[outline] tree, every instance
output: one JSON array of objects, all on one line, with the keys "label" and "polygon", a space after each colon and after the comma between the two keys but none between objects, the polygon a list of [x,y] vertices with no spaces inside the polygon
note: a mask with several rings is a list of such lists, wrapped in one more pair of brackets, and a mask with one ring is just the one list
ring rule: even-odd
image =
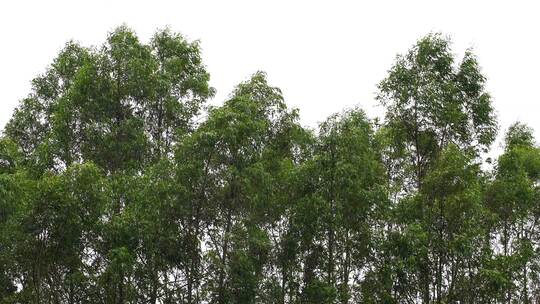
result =
[{"label": "tree", "polygon": [[451,51],[449,39],[434,33],[421,38],[408,53],[399,57],[379,86],[378,100],[388,109],[384,121],[372,120],[358,107],[330,116],[315,131],[300,126],[298,110],[288,108],[280,89],[269,84],[265,72],[258,72],[239,84],[221,106],[204,107],[213,94],[198,45],[169,30],[160,30],[145,44],[124,25],[111,32],[102,47],[85,47],[69,41],[44,74],[33,79],[31,92],[18,106],[0,138],[0,303],[187,303],[260,303],[267,304],[330,303],[533,303],[540,298],[540,258],[539,205],[540,153],[531,128],[518,122],[506,132],[504,151],[493,165],[482,158],[496,136],[497,122],[478,62],[470,49],[458,63]]},{"label": "tree", "polygon": [[[208,118],[193,135],[197,142],[197,149],[205,153],[197,163],[197,168],[210,177],[203,177],[203,181],[213,182],[215,186],[210,188],[215,192],[202,195],[212,203],[203,205],[212,208],[212,217],[207,226],[207,247],[211,248],[207,254],[208,268],[206,287],[216,303],[241,302],[252,302],[258,297],[267,255],[263,254],[269,241],[268,233],[264,228],[279,219],[279,214],[274,214],[273,186],[281,168],[281,162],[292,154],[294,135],[298,131],[296,111],[289,111],[285,105],[279,89],[269,86],[264,73],[259,72],[253,75],[249,81],[240,84],[222,107],[211,109]],[[247,243],[237,241],[238,234],[247,236]],[[248,253],[254,250],[260,253],[254,257]],[[237,287],[240,283],[248,285]]]},{"label": "tree", "polygon": [[[454,218],[452,223],[446,218],[451,209],[461,206],[451,205],[460,202],[468,207],[462,211],[478,219],[481,194],[479,188],[470,193],[463,190],[447,189],[447,180],[464,179],[475,185],[480,182],[480,174],[472,175],[465,165],[486,150],[495,138],[497,127],[490,96],[484,89],[485,78],[481,73],[477,60],[469,49],[457,67],[450,46],[450,41],[439,34],[430,34],[419,40],[406,55],[399,56],[387,76],[379,85],[380,92],[378,98],[387,109],[385,121],[379,132],[383,151],[383,158],[396,205],[393,226],[387,233],[389,244],[385,246],[395,261],[384,258],[378,275],[397,276],[397,281],[392,288],[385,286],[385,296],[400,301],[442,302],[452,298],[456,282],[456,273],[448,270],[452,276],[444,278],[446,270],[455,267],[445,265],[451,259],[446,237],[453,238],[454,231],[449,236],[448,225],[465,225],[466,218]],[[457,166],[445,179],[433,179],[438,170],[448,170]],[[460,253],[450,253],[468,259],[477,258],[463,246]],[[471,235],[465,232],[468,241],[473,241],[481,231],[476,231]],[[457,161],[446,168],[439,168],[446,161]],[[462,155],[461,159],[452,159],[447,153]],[[437,189],[438,193],[425,193],[431,189]],[[397,268],[386,273],[391,265]],[[458,199],[461,194],[468,197]]]},{"label": "tree", "polygon": [[379,85],[380,92],[378,98],[387,109],[385,126],[390,145],[388,149],[394,157],[403,160],[406,189],[418,189],[431,164],[447,144],[452,143],[464,150],[474,153],[485,151],[496,137],[497,124],[490,96],[485,90],[485,78],[481,73],[477,60],[471,50],[467,51],[459,64],[455,67],[455,60],[450,47],[450,41],[439,34],[430,34],[419,40],[407,54],[398,56],[394,65],[389,71],[388,75]]},{"label": "tree", "polygon": [[158,31],[149,45],[143,45],[129,28],[122,26],[110,33],[106,43],[98,50],[81,46],[73,42],[68,43],[45,74],[34,79],[32,91],[29,97],[23,100],[6,127],[6,134],[20,146],[28,160],[41,171],[53,169],[60,170],[74,163],[92,161],[110,173],[121,170],[142,169],[147,163],[157,161],[164,154],[170,153],[179,136],[192,130],[195,117],[208,97],[212,96],[214,91],[208,84],[209,76],[202,64],[198,43],[187,42],[183,37],[168,30]]},{"label": "tree", "polygon": [[301,200],[292,221],[301,221],[299,235],[311,235],[301,241],[304,269],[303,295],[308,303],[332,303],[336,301],[347,303],[354,298],[354,293],[351,285],[358,284],[358,276],[366,270],[367,260],[374,249],[371,229],[380,218],[380,211],[386,208],[386,194],[383,168],[375,146],[372,124],[361,110],[355,109],[339,115],[333,115],[321,125],[318,140],[315,145],[313,158],[303,165],[303,192],[305,196]]},{"label": "tree", "polygon": [[[73,42],[68,43],[45,73],[32,81],[32,93],[23,100],[5,129],[5,135],[21,155],[19,162],[21,170],[28,171],[32,187],[27,192],[33,196],[21,211],[29,223],[20,222],[19,227],[28,242],[38,242],[20,257],[30,259],[21,264],[43,267],[40,275],[53,275],[52,265],[58,267],[55,259],[50,260],[59,250],[70,256],[56,255],[73,264],[54,271],[56,281],[44,282],[42,278],[32,278],[28,271],[20,280],[34,285],[23,292],[38,298],[45,295],[39,293],[46,284],[50,290],[56,289],[55,302],[63,298],[59,285],[70,280],[63,272],[74,273],[82,272],[92,277],[92,282],[82,282],[86,287],[95,286],[92,301],[106,301],[122,303],[135,298],[138,293],[132,291],[144,282],[128,283],[133,279],[138,281],[136,270],[138,264],[136,246],[140,235],[151,233],[151,226],[140,233],[131,221],[147,214],[135,208],[153,200],[151,196],[141,197],[146,192],[137,175],[172,155],[173,147],[181,137],[193,130],[195,118],[214,91],[208,84],[209,76],[201,60],[198,42],[188,42],[180,35],[167,30],[157,31],[149,44],[142,44],[129,28],[122,26],[110,33],[105,44],[100,48],[87,48]],[[85,204],[84,198],[63,196],[64,182],[61,177],[79,167],[93,166],[104,173],[108,198],[99,209],[98,221],[88,227],[80,227],[76,215]],[[93,231],[92,236],[98,239],[97,243],[79,245],[81,235],[87,229]],[[47,248],[67,235],[74,237],[62,246],[40,251],[38,244]],[[83,261],[96,268],[89,274],[87,269],[81,270]],[[82,257],[81,249],[86,254],[91,250],[92,258]],[[58,229],[57,236],[51,234],[52,229]],[[59,228],[69,224],[68,230]],[[42,255],[48,259],[36,259]]]},{"label": "tree", "polygon": [[[538,181],[540,177],[540,152],[535,145],[533,131],[527,126],[520,123],[514,123],[508,130],[505,137],[505,151],[497,161],[495,177],[490,186],[487,198],[487,207],[494,213],[494,220],[491,226],[492,242],[500,244],[499,248],[493,248],[494,255],[488,268],[491,275],[490,279],[499,282],[493,292],[497,294],[503,302],[510,303],[517,300],[523,303],[533,303],[533,298],[538,292],[538,287],[530,282],[537,281],[538,273],[538,260],[535,255],[538,250],[538,242],[535,236],[537,232],[538,202],[539,196]],[[495,277],[496,273],[500,277]]]}]

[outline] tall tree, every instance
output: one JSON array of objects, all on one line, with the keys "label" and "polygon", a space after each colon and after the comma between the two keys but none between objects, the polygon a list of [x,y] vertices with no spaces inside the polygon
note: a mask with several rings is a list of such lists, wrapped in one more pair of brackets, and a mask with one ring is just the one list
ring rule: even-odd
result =
[{"label": "tall tree", "polygon": [[193,129],[194,117],[198,115],[206,99],[212,96],[214,91],[208,84],[209,76],[201,60],[199,44],[186,41],[183,37],[168,30],[158,31],[149,45],[142,44],[129,28],[122,26],[110,33],[105,44],[99,49],[83,47],[73,42],[68,43],[44,75],[33,80],[32,94],[23,100],[6,127],[6,134],[20,146],[28,157],[42,170],[54,169],[59,170],[77,162],[92,161],[110,172],[133,169],[140,170],[148,163],[159,159],[161,155],[171,152],[172,146],[180,135]]},{"label": "tall tree", "polygon": [[[395,283],[393,288],[385,293],[390,297],[425,303],[445,301],[445,286],[451,286],[452,280],[443,278],[447,252],[433,252],[433,246],[442,246],[445,222],[446,198],[437,198],[442,205],[438,207],[439,215],[435,217],[433,197],[425,195],[426,187],[423,183],[432,183],[427,177],[435,174],[447,148],[453,146],[456,153],[464,153],[470,157],[477,157],[488,148],[495,138],[497,126],[490,96],[485,90],[485,77],[481,74],[478,62],[469,49],[457,65],[450,47],[450,41],[439,34],[430,34],[421,39],[404,55],[400,55],[386,77],[379,85],[380,92],[378,98],[387,109],[384,125],[380,132],[383,145],[383,158],[387,168],[397,212],[392,230],[387,232],[389,241],[405,244],[409,242],[417,243],[409,250],[395,252],[398,275],[411,284],[401,290],[404,283]],[[415,203],[420,214],[404,214],[415,221],[401,221],[401,207]],[[477,203],[474,199],[465,202],[472,209]],[[438,195],[444,195],[447,190],[440,188]],[[381,271],[392,262],[386,260]],[[415,265],[407,265],[414,256]],[[454,171],[458,178],[462,171]],[[432,188],[440,185],[429,184]],[[410,240],[402,239],[403,234]],[[459,226],[464,223],[452,223]],[[413,234],[407,237],[407,231]],[[447,181],[439,180],[441,184]]]},{"label": "tall tree", "polygon": [[515,301],[523,303],[533,303],[533,296],[537,297],[539,290],[534,282],[537,281],[539,261],[536,257],[539,249],[538,240],[538,203],[540,196],[538,185],[540,177],[540,151],[535,143],[532,129],[520,123],[514,123],[508,130],[505,137],[505,152],[498,158],[495,177],[488,190],[486,206],[494,213],[494,220],[490,228],[492,243],[500,245],[493,248],[494,255],[487,266],[487,280],[495,287],[490,291],[505,303],[511,303]]},{"label": "tall tree", "polygon": [[354,299],[354,285],[358,284],[362,273],[367,269],[367,261],[373,249],[372,229],[380,218],[379,213],[388,206],[384,178],[384,172],[376,146],[371,122],[366,117],[363,111],[356,109],[337,115],[333,115],[320,126],[319,138],[315,146],[313,158],[305,163],[302,167],[305,198],[302,197],[292,221],[312,221],[312,223],[302,222],[299,233],[303,235],[312,235],[301,242],[304,268],[303,299],[310,303],[332,303],[336,301],[347,303]]},{"label": "tall tree", "polygon": [[379,85],[380,92],[378,98],[387,109],[385,123],[390,144],[388,148],[397,159],[403,161],[406,189],[418,189],[431,164],[446,145],[452,143],[464,150],[476,153],[485,151],[495,138],[497,126],[490,96],[485,90],[485,77],[481,72],[476,58],[470,49],[466,52],[461,62],[456,63],[450,45],[450,40],[438,34],[430,34],[421,39],[404,55],[400,55],[386,77]]},{"label": "tall tree", "polygon": [[247,303],[255,301],[259,295],[263,272],[268,261],[269,236],[265,228],[278,218],[274,213],[273,190],[274,181],[278,175],[281,161],[292,154],[292,138],[299,128],[296,123],[297,116],[296,111],[287,109],[279,89],[269,86],[264,73],[259,72],[253,75],[249,81],[240,84],[222,107],[211,109],[208,118],[194,134],[200,142],[198,148],[208,154],[202,157],[207,165],[199,166],[210,176],[209,180],[217,185],[207,198],[213,203],[213,219],[208,223],[207,234],[207,245],[210,249],[207,255],[209,271],[207,277],[206,287],[210,293],[212,302],[221,303],[238,302]]}]

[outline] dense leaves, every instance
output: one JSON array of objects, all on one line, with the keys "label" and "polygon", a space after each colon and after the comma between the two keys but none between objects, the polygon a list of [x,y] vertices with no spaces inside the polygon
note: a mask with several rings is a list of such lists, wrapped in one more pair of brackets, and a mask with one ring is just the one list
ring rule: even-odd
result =
[{"label": "dense leaves", "polygon": [[497,121],[476,56],[470,50],[457,62],[448,39],[437,33],[421,38],[405,55],[400,55],[379,86],[378,98],[387,110],[383,123],[370,119],[357,107],[330,116],[315,131],[300,126],[298,110],[288,108],[279,89],[270,85],[264,72],[258,72],[237,86],[222,106],[208,107],[204,103],[214,95],[198,44],[168,30],[158,31],[146,45],[125,25],[111,32],[101,47],[85,47],[70,41],[44,73],[33,80],[31,93],[21,101],[0,138],[0,303],[426,303],[536,303],[540,297],[540,253],[539,206],[540,152],[530,128],[517,122],[506,132],[504,151],[491,167],[481,159],[497,136]]}]

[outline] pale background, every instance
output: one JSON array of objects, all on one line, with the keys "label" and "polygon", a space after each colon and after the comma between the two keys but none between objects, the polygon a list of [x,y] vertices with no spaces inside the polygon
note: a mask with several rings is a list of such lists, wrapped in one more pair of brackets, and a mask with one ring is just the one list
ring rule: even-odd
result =
[{"label": "pale background", "polygon": [[[315,127],[330,114],[358,105],[372,117],[382,116],[383,111],[374,100],[376,85],[385,75],[398,53],[405,53],[419,37],[431,32],[441,32],[452,37],[456,55],[461,56],[466,48],[473,47],[488,80],[487,87],[492,94],[499,118],[502,133],[512,122],[519,120],[532,126],[540,139],[539,99],[538,88],[540,84],[540,7],[533,1],[333,1],[253,1],[1,1],[0,7],[0,130],[5,125],[18,101],[29,93],[31,79],[45,70],[67,40],[73,39],[85,45],[101,45],[110,30],[124,23],[136,31],[142,41],[146,43],[155,30],[167,26],[191,39],[199,39],[202,45],[204,61],[211,75],[211,85],[217,89],[217,95],[210,103],[219,105],[228,95],[235,85],[257,70],[267,71],[271,84],[281,88],[289,105],[299,108],[303,125]],[[493,146],[495,155],[500,152],[500,141]]]}]

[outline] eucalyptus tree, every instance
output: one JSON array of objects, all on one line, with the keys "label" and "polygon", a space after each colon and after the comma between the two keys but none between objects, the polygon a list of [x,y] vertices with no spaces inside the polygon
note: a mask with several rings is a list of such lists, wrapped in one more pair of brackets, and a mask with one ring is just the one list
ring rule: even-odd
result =
[{"label": "eucalyptus tree", "polygon": [[[150,260],[155,263],[155,253],[143,236],[151,233],[152,227],[134,225],[145,214],[135,211],[146,201],[152,204],[153,196],[140,197],[146,191],[140,175],[163,159],[172,157],[173,147],[180,138],[195,129],[195,118],[214,91],[208,84],[209,76],[201,59],[199,43],[186,41],[181,35],[165,30],[156,32],[149,44],[143,44],[129,28],[122,26],[111,32],[102,47],[84,47],[74,42],[68,43],[44,74],[32,80],[32,90],[28,97],[22,100],[5,129],[5,135],[22,154],[20,163],[36,183],[31,192],[36,197],[28,198],[26,219],[36,223],[20,224],[28,242],[48,246],[51,229],[63,223],[76,219],[85,198],[63,196],[63,175],[76,170],[78,165],[93,166],[105,176],[107,196],[93,234],[98,243],[83,249],[92,253],[91,261],[95,269],[93,283],[82,283],[99,285],[92,301],[121,303],[138,300],[148,295],[140,295],[141,276],[137,273],[137,266]],[[34,296],[47,283],[49,291],[56,290],[54,296],[61,297],[60,281],[69,281],[64,271],[75,272],[80,270],[79,236],[82,232],[74,233],[75,239],[49,251],[39,250],[37,246],[23,256],[28,266],[44,260],[35,258],[43,254],[50,258],[55,257],[55,250],[71,251],[75,264],[63,269],[54,269],[45,264],[42,276],[54,276],[58,282],[44,282],[41,278],[33,279],[30,273],[21,271],[23,281],[35,284],[30,288],[24,288],[24,292]],[[137,250],[141,243],[149,250]],[[163,270],[152,271],[163,275]],[[28,225],[37,227],[29,231]],[[150,231],[141,232],[142,227]],[[147,178],[153,178],[150,171]]]},{"label": "eucalyptus tree", "polygon": [[199,112],[206,99],[213,95],[214,90],[208,85],[209,76],[202,64],[198,42],[190,43],[181,36],[168,30],[158,31],[148,45],[142,44],[137,37],[129,28],[122,26],[112,31],[100,49],[84,47],[71,41],[67,44],[45,73],[32,81],[32,93],[23,100],[5,129],[5,133],[20,146],[26,156],[42,170],[54,169],[59,170],[77,162],[92,161],[110,173],[122,170],[141,169],[148,163],[171,151],[172,145],[180,135],[193,129],[193,119]]},{"label": "eucalyptus tree", "polygon": [[[444,151],[426,177],[419,195],[404,204],[412,203],[411,213],[406,222],[416,218],[420,218],[420,227],[423,234],[421,245],[418,249],[427,252],[431,265],[420,264],[420,270],[430,272],[432,279],[430,286],[432,297],[432,301],[437,303],[458,302],[472,303],[479,302],[478,296],[474,293],[474,288],[486,254],[485,233],[485,219],[489,216],[483,204],[483,180],[479,162],[471,161],[471,156],[460,150],[454,145],[450,145]],[[411,225],[416,225],[417,221],[413,220]],[[418,277],[422,278],[423,274]]]},{"label": "eucalyptus tree", "polygon": [[[444,232],[444,211],[452,207],[452,202],[444,198],[437,198],[440,213],[438,217],[431,216],[435,205],[431,196],[426,196],[424,183],[432,183],[427,177],[434,175],[447,147],[452,146],[456,153],[464,153],[468,157],[474,158],[485,152],[496,136],[497,124],[490,96],[485,90],[485,78],[472,51],[468,50],[460,62],[456,62],[450,46],[450,41],[439,34],[431,34],[422,38],[404,55],[398,56],[388,75],[379,85],[380,92],[378,98],[386,108],[386,117],[380,133],[383,155],[396,203],[396,213],[407,212],[399,206],[416,203],[419,214],[409,214],[411,221],[400,222],[400,214],[395,215],[396,224],[388,234],[388,241],[412,245],[413,251],[394,252],[396,260],[392,262],[385,260],[384,268],[393,264],[398,268],[390,272],[413,285],[405,288],[397,283],[385,293],[392,298],[415,300],[424,303],[445,301],[448,292],[444,290],[453,284],[453,279],[443,280],[447,253],[434,249],[445,244],[441,237]],[[474,209],[478,202],[474,198],[462,202]],[[464,171],[454,171],[457,179]],[[454,222],[458,227],[466,223]],[[428,184],[432,189],[439,185]],[[409,265],[412,257],[415,265]],[[442,189],[440,195],[444,195],[446,190]],[[463,221],[467,218],[455,218]],[[447,181],[438,180],[441,184]]]},{"label": "eucalyptus tree", "polygon": [[362,110],[354,109],[331,117],[321,124],[318,138],[315,144],[313,158],[305,162],[301,168],[303,186],[299,189],[304,196],[299,201],[292,219],[299,230],[298,234],[303,236],[300,243],[301,251],[300,259],[303,266],[302,301],[310,303],[348,303],[356,300],[354,291],[367,267],[369,257],[374,250],[372,237],[375,233],[372,229],[377,226],[380,212],[388,206],[384,170],[376,147],[372,125]]},{"label": "eucalyptus tree", "polygon": [[485,90],[485,78],[482,74],[477,59],[471,50],[467,50],[461,61],[457,63],[452,52],[450,40],[438,34],[431,34],[422,38],[404,55],[399,55],[386,78],[380,81],[378,99],[386,108],[385,126],[389,144],[389,155],[402,161],[403,171],[400,173],[405,175],[405,189],[418,189],[431,164],[446,145],[452,143],[471,153],[485,152],[496,136],[497,125],[490,95]]},{"label": "eucalyptus tree", "polygon": [[196,193],[198,200],[209,200],[208,209],[212,214],[206,228],[206,244],[208,251],[205,256],[208,270],[204,287],[212,302],[219,303],[237,302],[242,303],[251,303],[258,298],[265,271],[270,258],[271,243],[267,228],[280,217],[275,208],[275,185],[281,169],[282,161],[292,154],[292,140],[299,129],[296,111],[287,109],[280,90],[267,84],[266,74],[258,72],[247,81],[240,84],[223,106],[210,109],[207,120],[201,125],[193,135],[198,149],[204,153],[197,166],[209,178],[203,177],[203,186],[205,180],[215,183],[210,194],[203,188],[199,188]]},{"label": "eucalyptus tree", "polygon": [[505,151],[497,160],[495,177],[488,190],[486,206],[494,213],[494,220],[490,228],[494,256],[487,266],[486,280],[494,287],[490,291],[505,303],[519,302],[524,303],[532,303],[540,291],[538,286],[539,264],[538,255],[539,249],[538,204],[540,197],[538,185],[540,178],[540,151],[535,142],[532,129],[522,123],[514,123],[508,130],[505,137]]}]

